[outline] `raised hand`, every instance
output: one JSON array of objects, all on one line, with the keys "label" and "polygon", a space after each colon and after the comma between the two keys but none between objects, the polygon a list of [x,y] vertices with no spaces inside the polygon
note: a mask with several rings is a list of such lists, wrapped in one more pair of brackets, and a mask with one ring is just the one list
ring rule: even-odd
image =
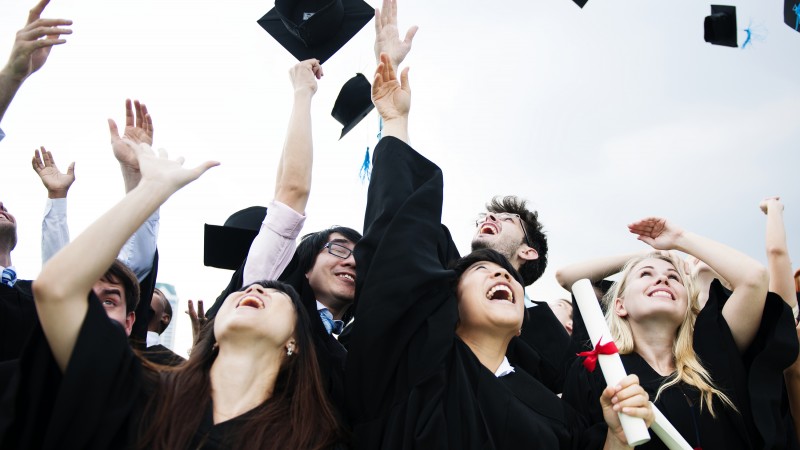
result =
[{"label": "raised hand", "polygon": [[660,250],[669,250],[674,249],[677,241],[684,233],[682,229],[667,222],[666,219],[655,217],[649,217],[628,225],[628,228],[631,233],[638,235],[637,239],[646,243],[655,249]]},{"label": "raised hand", "polygon": [[64,27],[72,24],[72,20],[62,19],[43,19],[39,18],[50,0],[42,0],[30,10],[26,26],[17,32],[11,54],[5,70],[8,76],[18,82],[22,82],[32,74],[41,68],[45,63],[53,46],[65,43],[65,39],[60,38],[60,35],[71,34],[72,30]]},{"label": "raised hand", "polygon": [[198,300],[197,310],[196,311],[192,299],[188,300],[188,309],[185,314],[189,315],[192,327],[193,343],[196,344],[199,338],[200,331],[201,331],[208,321],[204,311],[203,300]]},{"label": "raised hand", "polygon": [[158,187],[168,196],[198,178],[210,168],[219,165],[219,162],[207,161],[192,169],[183,168],[184,157],[179,157],[174,160],[169,159],[165,149],[158,149],[158,156],[147,143],[136,143],[126,138],[122,138],[126,144],[135,149],[142,178],[142,183],[147,182]]},{"label": "raised hand", "polygon": [[376,70],[375,76],[372,87],[372,100],[384,121],[401,118],[407,118],[410,109],[411,93],[408,77],[408,66],[401,73],[399,83],[396,75],[395,70],[388,55],[385,53],[380,54],[380,62]]},{"label": "raised hand", "polygon": [[69,189],[75,180],[74,169],[74,162],[69,165],[66,173],[60,172],[55,162],[51,152],[47,151],[43,146],[40,154],[40,150],[36,150],[32,162],[32,167],[37,174],[48,191],[48,197],[52,199],[57,198],[66,198]]},{"label": "raised hand", "polygon": [[407,32],[404,40],[400,41],[397,23],[397,0],[384,0],[382,9],[375,9],[375,17],[376,37],[374,46],[376,61],[380,63],[380,53],[387,53],[394,67],[398,67],[402,62],[411,49],[413,38],[418,30],[418,26],[412,26]]},{"label": "raised hand", "polygon": [[775,196],[771,197],[767,197],[760,202],[759,207],[764,214],[768,214],[769,210],[777,211],[779,212],[783,211],[784,207],[780,200],[780,196]]},{"label": "raised hand", "polygon": [[121,137],[117,126],[113,119],[108,119],[109,130],[113,153],[120,164],[126,192],[136,187],[141,179],[138,160],[136,150],[126,142],[141,143],[151,146],[153,142],[153,122],[145,104],[141,103],[137,100],[126,99],[125,105],[126,111],[126,119],[124,132]]},{"label": "raised hand", "polygon": [[313,95],[317,90],[318,85],[316,80],[321,79],[323,72],[318,59],[310,59],[298,63],[289,70],[289,75],[296,93],[301,92],[307,92]]}]

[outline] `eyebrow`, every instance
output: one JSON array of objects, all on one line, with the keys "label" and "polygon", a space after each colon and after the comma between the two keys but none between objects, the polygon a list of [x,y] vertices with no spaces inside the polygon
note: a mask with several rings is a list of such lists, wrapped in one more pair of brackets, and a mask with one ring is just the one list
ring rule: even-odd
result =
[{"label": "eyebrow", "polygon": [[352,244],[352,242],[348,240],[344,239],[333,239],[329,241],[329,243],[333,243],[341,245],[344,244]]},{"label": "eyebrow", "polygon": [[[648,269],[656,270],[654,266],[644,266],[637,270],[639,271],[639,272],[643,270]],[[674,268],[670,268],[666,270],[668,271],[666,272],[674,272],[678,274],[681,274]]]},{"label": "eyebrow", "polygon": [[121,299],[122,295],[122,291],[116,288],[106,288],[101,291],[101,295],[116,295],[120,297]]}]

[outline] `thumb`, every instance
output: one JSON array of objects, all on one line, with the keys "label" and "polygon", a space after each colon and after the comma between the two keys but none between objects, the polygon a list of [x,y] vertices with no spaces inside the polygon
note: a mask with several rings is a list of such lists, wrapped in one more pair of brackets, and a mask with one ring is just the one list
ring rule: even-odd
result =
[{"label": "thumb", "polygon": [[114,139],[115,138],[119,138],[119,135],[118,128],[114,120],[109,118],[108,121],[110,135],[112,139],[112,143]]},{"label": "thumb", "polygon": [[70,176],[74,177],[74,172],[75,162],[72,162],[68,167],[67,171],[67,175]]},{"label": "thumb", "polygon": [[410,93],[410,87],[408,75],[410,67],[406,66],[401,73],[401,89],[405,91]]}]

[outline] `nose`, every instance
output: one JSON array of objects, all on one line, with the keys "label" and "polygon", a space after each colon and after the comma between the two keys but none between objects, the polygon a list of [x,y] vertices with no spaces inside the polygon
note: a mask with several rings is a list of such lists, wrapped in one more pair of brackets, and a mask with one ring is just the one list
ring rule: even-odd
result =
[{"label": "nose", "polygon": [[256,292],[260,294],[265,294],[266,291],[264,289],[261,285],[257,284],[253,284],[247,288],[245,292]]},{"label": "nose", "polygon": [[498,270],[494,275],[494,277],[502,277],[510,281],[511,278],[509,273],[507,271],[503,270]]}]

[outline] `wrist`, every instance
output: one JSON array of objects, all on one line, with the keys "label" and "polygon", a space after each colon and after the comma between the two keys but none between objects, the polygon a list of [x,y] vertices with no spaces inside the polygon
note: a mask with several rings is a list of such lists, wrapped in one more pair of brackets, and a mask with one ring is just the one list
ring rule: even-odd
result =
[{"label": "wrist", "polygon": [[25,80],[28,76],[16,74],[13,70],[8,64],[0,72],[0,84],[7,88],[18,88]]},{"label": "wrist", "polygon": [[48,190],[48,198],[50,199],[54,199],[67,198],[68,190],[69,189],[65,190]]}]

